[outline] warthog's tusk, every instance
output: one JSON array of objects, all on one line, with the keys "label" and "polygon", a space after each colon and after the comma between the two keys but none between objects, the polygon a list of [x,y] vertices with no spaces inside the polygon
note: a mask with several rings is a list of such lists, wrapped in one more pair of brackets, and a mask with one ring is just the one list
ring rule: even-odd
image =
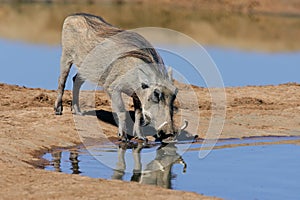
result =
[{"label": "warthog's tusk", "polygon": [[178,137],[181,133],[181,131],[185,129],[186,127],[187,129],[188,123],[189,122],[185,119],[184,118],[184,123],[178,131],[177,135]]},{"label": "warthog's tusk", "polygon": [[180,131],[185,130],[183,129],[187,128],[188,124],[188,121],[184,119],[184,123],[180,129]]},{"label": "warthog's tusk", "polygon": [[169,122],[166,121],[162,123],[157,129],[158,130],[159,130]]}]

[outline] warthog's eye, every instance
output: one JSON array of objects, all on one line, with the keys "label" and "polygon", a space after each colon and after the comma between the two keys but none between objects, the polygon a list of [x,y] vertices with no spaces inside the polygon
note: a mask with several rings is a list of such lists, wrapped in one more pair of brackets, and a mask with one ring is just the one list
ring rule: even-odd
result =
[{"label": "warthog's eye", "polygon": [[155,89],[151,96],[151,100],[155,103],[157,103],[161,100],[163,95],[162,94],[158,89]]},{"label": "warthog's eye", "polygon": [[141,87],[143,88],[141,89],[145,89],[150,87],[147,85],[148,84],[142,83]]}]

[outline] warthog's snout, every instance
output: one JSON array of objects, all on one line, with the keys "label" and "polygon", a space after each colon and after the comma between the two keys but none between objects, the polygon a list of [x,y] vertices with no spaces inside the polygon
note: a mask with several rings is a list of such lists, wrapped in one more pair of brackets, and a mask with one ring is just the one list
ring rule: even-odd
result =
[{"label": "warthog's snout", "polygon": [[187,128],[188,124],[188,121],[186,120],[184,120],[184,124],[179,128],[171,128],[173,127],[168,124],[170,123],[166,121],[164,122],[158,127],[157,132],[157,137],[160,138],[161,138],[162,142],[167,143],[173,142],[176,141],[177,136],[179,136],[183,130]]}]

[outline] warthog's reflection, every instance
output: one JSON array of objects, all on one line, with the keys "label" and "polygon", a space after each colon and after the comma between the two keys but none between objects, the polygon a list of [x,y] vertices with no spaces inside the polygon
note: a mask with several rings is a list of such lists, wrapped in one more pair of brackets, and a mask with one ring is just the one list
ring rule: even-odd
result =
[{"label": "warthog's reflection", "polygon": [[[144,170],[142,170],[141,155],[141,150],[145,147],[140,142],[136,146],[132,147],[132,151],[134,162],[133,174],[130,181],[140,182],[138,183],[146,184],[155,185],[170,189],[172,187],[171,184],[172,172],[171,170],[174,164],[179,163],[183,165],[183,173],[185,173],[187,166],[183,159],[177,152],[177,148],[174,144],[162,145],[158,148],[156,152],[156,156],[154,160],[147,164]],[[122,180],[125,173],[126,166],[125,157],[125,153],[127,149],[131,147],[122,143],[118,149],[118,160],[116,168],[112,177],[112,179],[118,179]]]},{"label": "warthog's reflection", "polygon": [[[134,163],[131,181],[139,182],[140,183],[160,186],[166,188],[172,188],[171,184],[172,174],[172,168],[174,164],[179,163],[183,165],[183,173],[185,173],[187,166],[183,159],[177,152],[177,148],[174,144],[162,145],[156,150],[156,154],[154,159],[150,162],[143,168],[141,158],[143,155],[141,152],[143,148],[149,148],[149,146],[145,146],[141,143],[134,144],[132,143],[121,143],[118,147],[118,157],[116,167],[113,172],[112,179],[124,180],[125,171],[126,169],[125,154],[128,149],[132,149],[132,154]],[[72,150],[69,155],[69,159],[71,166],[72,174],[80,174],[81,172],[79,167],[78,150]],[[52,152],[52,160],[53,166],[55,171],[60,172],[62,171],[62,152]]]},{"label": "warthog's reflection", "polygon": [[[72,165],[70,169],[72,170],[72,174],[80,174],[79,166],[78,153],[77,151],[70,151],[69,159]],[[52,155],[53,168],[54,166],[55,171],[60,172],[61,172],[61,165],[62,153],[61,151],[59,152],[54,152],[50,155]]]}]

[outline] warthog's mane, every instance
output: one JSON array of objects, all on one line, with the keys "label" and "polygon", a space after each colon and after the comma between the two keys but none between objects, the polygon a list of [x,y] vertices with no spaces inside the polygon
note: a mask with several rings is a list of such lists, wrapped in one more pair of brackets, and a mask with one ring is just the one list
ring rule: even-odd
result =
[{"label": "warthog's mane", "polygon": [[131,57],[139,58],[140,59],[147,63],[158,63],[163,64],[163,62],[162,60],[157,53],[154,48],[145,48],[143,49],[130,51],[123,54],[120,58]]},{"label": "warthog's mane", "polygon": [[83,17],[86,23],[96,35],[103,38],[107,38],[115,35],[119,33],[125,31],[121,29],[113,26],[107,22],[101,17],[89,14],[83,13],[76,13],[78,14],[74,14],[74,16],[79,16]]}]

